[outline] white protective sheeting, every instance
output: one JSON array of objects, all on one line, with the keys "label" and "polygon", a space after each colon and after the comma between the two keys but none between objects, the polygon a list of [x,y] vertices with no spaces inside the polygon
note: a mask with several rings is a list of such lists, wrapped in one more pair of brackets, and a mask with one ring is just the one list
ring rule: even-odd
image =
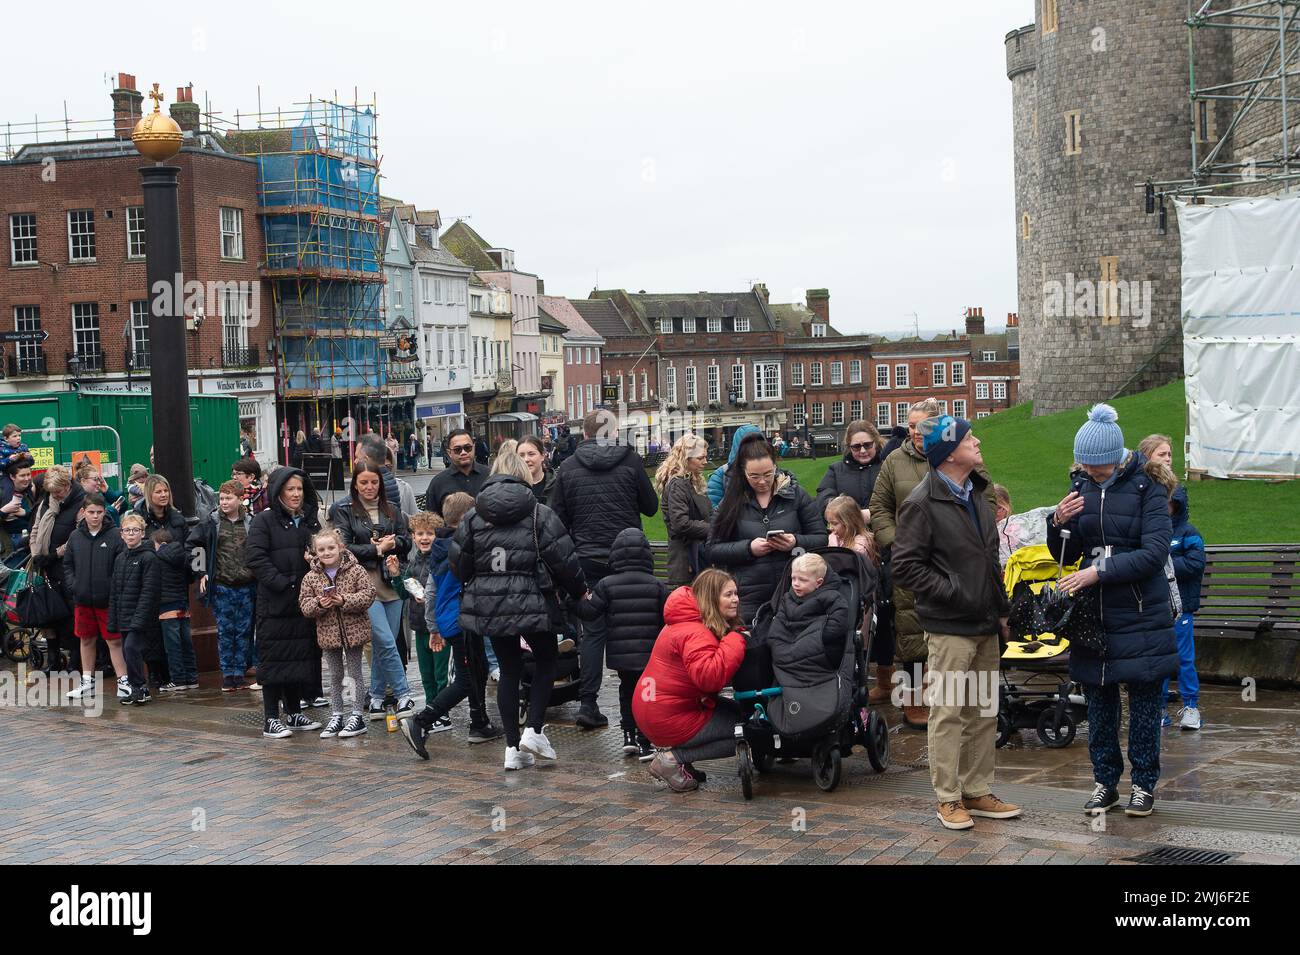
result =
[{"label": "white protective sheeting", "polygon": [[1300,477],[1300,197],[1292,197],[1247,199],[1198,205],[1176,202],[1182,245],[1182,307],[1188,424],[1187,466],[1215,477]]}]

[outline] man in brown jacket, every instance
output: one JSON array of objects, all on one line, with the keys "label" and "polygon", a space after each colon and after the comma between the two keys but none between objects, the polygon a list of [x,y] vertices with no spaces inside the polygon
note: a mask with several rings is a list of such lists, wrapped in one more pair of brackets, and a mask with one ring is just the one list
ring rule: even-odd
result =
[{"label": "man in brown jacket", "polygon": [[945,415],[926,419],[918,426],[930,471],[900,506],[892,560],[895,579],[914,594],[917,615],[925,632],[929,667],[925,689],[929,705],[928,748],[932,782],[939,802],[937,815],[946,829],[972,828],[972,816],[1001,819],[1019,816],[1019,808],[1000,800],[990,792],[994,776],[1000,635],[1006,636],[1009,607],[1000,571],[995,513],[985,495],[989,482],[975,470],[984,462],[969,422]]}]

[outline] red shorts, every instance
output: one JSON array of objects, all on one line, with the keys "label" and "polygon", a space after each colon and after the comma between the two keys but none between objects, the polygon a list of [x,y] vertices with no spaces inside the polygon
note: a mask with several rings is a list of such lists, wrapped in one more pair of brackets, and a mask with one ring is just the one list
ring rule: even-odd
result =
[{"label": "red shorts", "polygon": [[78,605],[74,609],[74,634],[79,638],[88,639],[102,637],[106,640],[122,640],[122,634],[109,631],[108,626],[108,609],[82,606]]}]

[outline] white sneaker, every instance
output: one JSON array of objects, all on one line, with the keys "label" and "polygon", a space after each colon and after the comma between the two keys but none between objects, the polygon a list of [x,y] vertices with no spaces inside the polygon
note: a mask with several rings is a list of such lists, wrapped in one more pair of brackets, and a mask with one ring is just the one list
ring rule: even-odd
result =
[{"label": "white sneaker", "polygon": [[507,747],[505,755],[504,766],[505,770],[519,770],[533,766],[535,762],[533,755],[527,752],[521,752],[518,748],[512,747]]},{"label": "white sneaker", "polygon": [[117,678],[117,698],[124,699],[131,695],[131,686],[128,676],[124,675]]},{"label": "white sneaker", "polygon": [[77,700],[94,695],[95,691],[95,682],[93,677],[87,677],[83,676],[79,686],[66,694],[66,699]]},{"label": "white sneaker", "polygon": [[489,673],[489,678],[491,682],[499,682],[500,678],[500,672],[499,668],[493,668]]},{"label": "white sneaker", "polygon": [[520,749],[525,750],[542,759],[551,760],[557,759],[556,751],[543,732],[537,732],[530,727],[524,729],[520,743]]},{"label": "white sneaker", "polygon": [[1199,708],[1189,706],[1183,708],[1181,712],[1180,729],[1185,730],[1199,730],[1202,726],[1202,720]]}]

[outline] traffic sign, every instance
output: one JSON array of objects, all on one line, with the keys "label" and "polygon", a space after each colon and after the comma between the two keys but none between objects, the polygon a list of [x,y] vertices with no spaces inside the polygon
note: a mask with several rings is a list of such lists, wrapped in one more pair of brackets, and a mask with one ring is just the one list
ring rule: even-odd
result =
[{"label": "traffic sign", "polygon": [[28,331],[8,331],[0,332],[0,341],[9,342],[30,342],[43,343],[49,338],[49,332],[43,329]]}]

